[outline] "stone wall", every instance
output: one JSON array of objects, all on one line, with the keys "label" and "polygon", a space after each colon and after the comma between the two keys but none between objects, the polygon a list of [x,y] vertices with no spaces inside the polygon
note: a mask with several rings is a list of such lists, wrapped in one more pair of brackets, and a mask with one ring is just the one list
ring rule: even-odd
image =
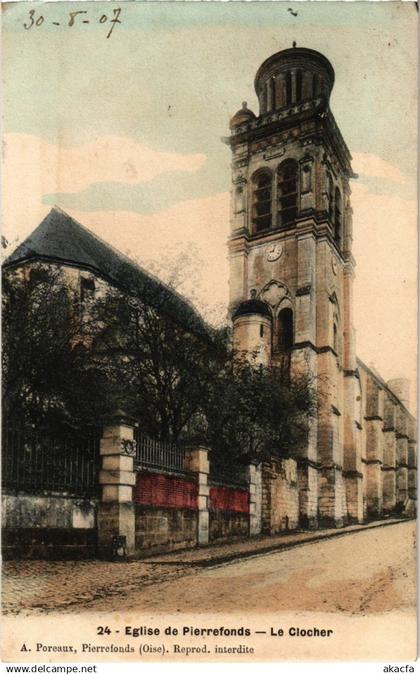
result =
[{"label": "stone wall", "polygon": [[198,542],[198,487],[197,480],[186,475],[168,474],[142,471],[137,474],[133,497],[135,505],[135,555],[139,556],[156,552],[196,546]]},{"label": "stone wall", "polygon": [[273,459],[269,463],[263,464],[262,471],[262,532],[268,534],[273,534],[298,528],[299,522],[299,499],[297,465],[296,460],[289,458]]},{"label": "stone wall", "polygon": [[321,527],[342,527],[347,521],[347,515],[345,514],[346,494],[344,479],[340,468],[334,466],[330,468],[323,468],[320,472],[319,485],[320,483],[320,491],[319,506],[321,514],[319,521]]},{"label": "stone wall", "polygon": [[231,512],[223,510],[219,510],[211,509],[209,512],[209,542],[217,542],[234,538],[243,537],[247,537],[249,534],[249,518],[247,514],[238,512]]},{"label": "stone wall", "polygon": [[244,489],[234,486],[215,484],[211,484],[209,497],[209,541],[212,542],[234,538],[248,536],[250,532],[250,526],[249,505],[250,499],[248,489]]},{"label": "stone wall", "polygon": [[136,556],[146,555],[162,551],[168,551],[182,548],[193,547],[197,544],[198,514],[197,510],[135,505],[135,552]]},{"label": "stone wall", "polygon": [[319,496],[318,485],[319,480],[318,469],[310,465],[304,461],[298,462],[298,486],[299,496],[300,518],[300,525],[302,528],[315,529],[318,525],[318,500]]},{"label": "stone wall", "polygon": [[2,541],[3,555],[5,559],[22,557],[39,558],[69,558],[92,557],[96,555],[96,523],[97,501],[93,499],[72,498],[65,495],[2,494]]}]

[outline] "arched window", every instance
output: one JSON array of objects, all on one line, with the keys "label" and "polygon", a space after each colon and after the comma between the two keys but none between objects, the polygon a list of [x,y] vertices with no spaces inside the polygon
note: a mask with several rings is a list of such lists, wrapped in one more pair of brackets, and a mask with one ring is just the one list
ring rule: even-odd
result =
[{"label": "arched window", "polygon": [[260,101],[261,107],[261,114],[265,114],[267,110],[267,100],[266,85],[264,84],[262,85],[261,85],[258,93],[258,97]]},{"label": "arched window", "polygon": [[312,96],[314,99],[317,95],[318,91],[318,78],[317,74],[314,74],[312,80]]},{"label": "arched window", "polygon": [[279,167],[278,174],[278,224],[284,226],[293,223],[296,217],[298,208],[298,177],[297,164],[293,161],[289,161]]},{"label": "arched window", "polygon": [[334,186],[332,178],[330,174],[328,174],[328,208],[329,216],[331,221],[333,220],[334,210]]},{"label": "arched window", "polygon": [[338,331],[336,322],[334,322],[333,329],[333,346],[334,350],[338,355]]},{"label": "arched window", "polygon": [[254,177],[254,192],[253,219],[254,231],[257,232],[267,229],[271,226],[271,210],[272,188],[272,175],[268,172],[263,172]]},{"label": "arched window", "polygon": [[285,352],[292,347],[294,342],[293,313],[292,309],[288,308],[284,308],[279,312],[278,319],[278,347],[281,352]]},{"label": "arched window", "polygon": [[290,72],[287,72],[286,77],[286,105],[290,105],[292,102],[292,76]]},{"label": "arched window", "polygon": [[265,84],[265,101],[264,112],[269,112],[270,110],[270,80],[267,80]]},{"label": "arched window", "polygon": [[296,73],[296,102],[300,102],[302,98],[302,72],[303,71],[299,70]]},{"label": "arched window", "polygon": [[271,109],[273,112],[276,108],[276,81],[274,77],[270,80],[271,96]]},{"label": "arched window", "polygon": [[336,242],[339,244],[341,239],[341,223],[342,217],[341,196],[340,192],[337,187],[335,190],[335,197],[334,220],[334,234]]}]

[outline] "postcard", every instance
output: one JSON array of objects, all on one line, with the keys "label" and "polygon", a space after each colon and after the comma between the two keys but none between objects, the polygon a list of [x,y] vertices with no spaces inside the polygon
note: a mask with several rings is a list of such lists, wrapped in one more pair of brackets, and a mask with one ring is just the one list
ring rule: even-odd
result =
[{"label": "postcard", "polygon": [[414,2],[72,2],[3,2],[2,457],[2,660],[8,663],[79,663],[82,671],[93,671],[94,663],[182,662],[381,661],[412,663],[416,657],[417,353],[417,8]]}]

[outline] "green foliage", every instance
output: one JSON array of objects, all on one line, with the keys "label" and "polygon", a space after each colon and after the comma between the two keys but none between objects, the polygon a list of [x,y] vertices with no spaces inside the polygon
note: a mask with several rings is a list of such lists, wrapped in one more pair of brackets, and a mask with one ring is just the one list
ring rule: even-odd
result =
[{"label": "green foliage", "polygon": [[212,459],[222,465],[240,457],[244,459],[257,458],[262,459],[270,455],[282,455],[294,452],[298,446],[306,441],[310,421],[316,414],[316,398],[313,378],[309,375],[297,375],[290,378],[283,367],[269,366],[258,366],[244,359],[239,361],[235,353],[229,353],[224,368],[220,370],[214,382],[206,407],[206,412],[209,430],[209,443],[212,449]]},{"label": "green foliage", "polygon": [[83,427],[103,424],[116,408],[122,408],[138,420],[141,429],[154,438],[176,442],[197,438],[211,446],[213,462],[226,465],[235,461],[288,453],[305,441],[310,420],[316,413],[315,387],[309,376],[289,378],[282,367],[259,367],[231,351],[228,329],[194,335],[173,318],[173,310],[165,312],[168,288],[150,303],[104,284],[94,296],[82,302],[78,286],[74,288],[59,268],[38,264],[26,269],[5,274],[3,284],[3,411],[9,420],[52,429],[64,426]]},{"label": "green foliage", "polygon": [[103,415],[110,396],[109,383],[98,362],[87,347],[89,343],[90,319],[82,312],[79,299],[72,291],[59,268],[36,263],[29,268],[6,272],[3,276],[2,311],[2,406],[4,418],[22,427],[26,425],[53,430],[67,426],[80,427],[97,423]]},{"label": "green foliage", "polygon": [[95,305],[97,321],[105,327],[96,336],[94,343],[95,352],[103,360],[104,368],[114,387],[118,387],[121,406],[138,419],[141,428],[153,437],[164,440],[177,441],[183,430],[200,407],[202,399],[206,396],[213,375],[217,350],[215,343],[211,339],[198,338],[185,330],[182,326],[166,315],[164,303],[157,309],[133,297],[129,298],[123,293],[111,288]]}]

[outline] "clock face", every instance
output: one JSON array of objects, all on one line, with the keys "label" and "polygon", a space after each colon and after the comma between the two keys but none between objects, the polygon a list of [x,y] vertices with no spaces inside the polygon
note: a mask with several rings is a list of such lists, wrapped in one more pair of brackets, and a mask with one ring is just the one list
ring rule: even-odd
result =
[{"label": "clock face", "polygon": [[278,259],[281,255],[282,253],[282,248],[280,244],[278,243],[272,243],[267,247],[266,252],[266,259],[269,261],[274,261]]}]

